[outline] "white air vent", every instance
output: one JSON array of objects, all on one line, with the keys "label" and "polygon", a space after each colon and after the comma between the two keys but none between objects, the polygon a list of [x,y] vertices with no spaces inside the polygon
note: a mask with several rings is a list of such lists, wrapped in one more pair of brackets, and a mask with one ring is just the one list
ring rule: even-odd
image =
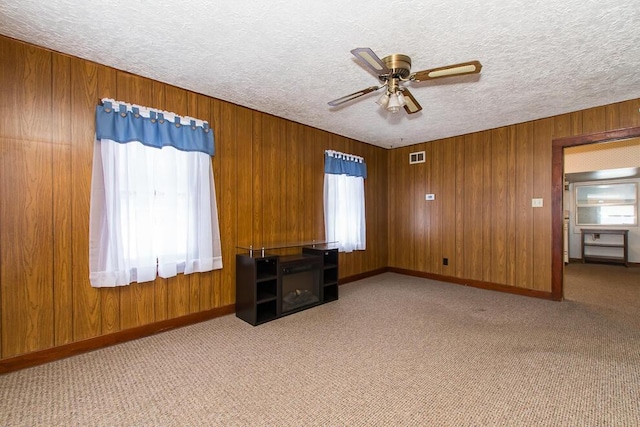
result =
[{"label": "white air vent", "polygon": [[409,156],[410,164],[423,163],[425,162],[425,151],[422,151],[418,152],[410,153]]}]

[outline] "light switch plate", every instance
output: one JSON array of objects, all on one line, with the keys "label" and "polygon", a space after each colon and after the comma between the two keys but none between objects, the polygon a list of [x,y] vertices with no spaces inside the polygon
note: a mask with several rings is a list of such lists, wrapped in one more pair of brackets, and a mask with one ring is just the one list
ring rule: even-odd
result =
[{"label": "light switch plate", "polygon": [[541,198],[532,198],[531,206],[534,207],[543,207],[543,199]]}]

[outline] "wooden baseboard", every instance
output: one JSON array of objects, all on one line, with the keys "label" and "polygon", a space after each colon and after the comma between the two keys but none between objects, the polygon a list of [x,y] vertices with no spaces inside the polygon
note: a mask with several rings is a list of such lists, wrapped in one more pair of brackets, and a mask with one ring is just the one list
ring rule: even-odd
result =
[{"label": "wooden baseboard", "polygon": [[389,267],[384,267],[378,269],[369,271],[367,272],[354,275],[339,279],[339,285],[341,285],[370,277],[372,277],[389,271]]},{"label": "wooden baseboard", "polygon": [[226,306],[154,323],[80,341],[52,348],[0,360],[0,374],[6,373],[54,361],[132,340],[149,336],[154,334],[235,313],[235,304]]},{"label": "wooden baseboard", "polygon": [[483,289],[531,297],[559,301],[563,298],[554,295],[550,292],[521,288],[494,283],[448,276],[393,267],[389,267],[386,271],[402,274],[451,283]]}]

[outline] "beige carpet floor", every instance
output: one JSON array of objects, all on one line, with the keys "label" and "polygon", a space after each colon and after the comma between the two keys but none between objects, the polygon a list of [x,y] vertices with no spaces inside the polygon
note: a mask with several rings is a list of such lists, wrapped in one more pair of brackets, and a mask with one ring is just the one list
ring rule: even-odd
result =
[{"label": "beige carpet floor", "polygon": [[[231,315],[44,365],[0,376],[0,426],[592,426],[639,426],[640,420],[640,317],[637,312],[640,289],[625,289],[626,307],[589,296],[582,300],[578,291],[562,303],[499,293],[389,273],[341,286],[340,300],[254,327]],[[629,280],[640,287],[637,267]]]}]

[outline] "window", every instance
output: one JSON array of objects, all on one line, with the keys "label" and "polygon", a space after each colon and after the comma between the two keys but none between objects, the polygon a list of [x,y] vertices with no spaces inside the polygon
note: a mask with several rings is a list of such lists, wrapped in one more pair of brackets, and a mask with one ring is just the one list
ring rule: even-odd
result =
[{"label": "window", "polygon": [[167,277],[222,268],[221,253],[213,177],[210,157],[213,153],[213,136],[205,122],[109,100],[103,100],[96,110],[96,137],[92,183],[90,237],[90,280],[93,287],[106,287],[126,285],[132,282],[145,282],[154,280],[156,276]]},{"label": "window", "polygon": [[340,252],[350,252],[354,250],[366,250],[366,232],[365,213],[364,180],[366,176],[366,165],[363,158],[334,151],[326,150],[325,156],[324,197],[325,229],[326,241],[336,242]]},{"label": "window", "polygon": [[575,189],[576,211],[576,224],[579,226],[594,225],[605,225],[609,226],[622,225],[637,225],[637,183],[631,182],[625,183],[612,183],[576,185]]}]

